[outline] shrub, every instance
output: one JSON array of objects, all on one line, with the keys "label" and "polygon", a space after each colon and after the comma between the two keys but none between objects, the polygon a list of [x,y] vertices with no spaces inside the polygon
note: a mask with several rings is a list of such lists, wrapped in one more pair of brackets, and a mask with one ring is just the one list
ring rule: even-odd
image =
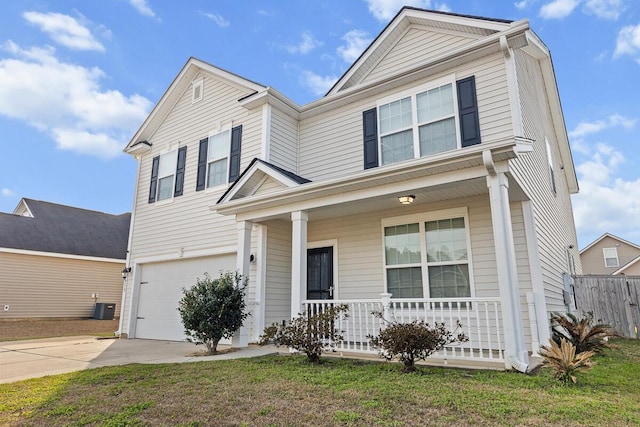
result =
[{"label": "shrub", "polygon": [[380,356],[388,360],[397,359],[404,363],[404,372],[411,372],[415,370],[415,361],[424,360],[435,352],[439,351],[447,345],[468,341],[466,335],[461,331],[462,325],[457,321],[455,330],[451,331],[446,328],[445,323],[436,322],[431,326],[423,321],[416,321],[409,323],[399,323],[395,322],[380,330],[377,336],[368,336],[371,343],[379,352]]},{"label": "shrub", "polygon": [[576,354],[576,347],[570,342],[563,338],[561,338],[559,346],[553,339],[549,339],[550,346],[542,346],[540,353],[544,360],[544,364],[550,366],[554,371],[554,377],[565,384],[577,383],[577,378],[575,374],[579,371],[591,369],[591,357],[596,353],[593,351],[586,351]]},{"label": "shrub", "polygon": [[203,279],[198,278],[196,284],[188,290],[183,289],[184,297],[180,300],[178,309],[180,313],[188,341],[193,342],[197,345],[205,344],[208,354],[215,354],[219,341],[224,338],[230,338],[243,324],[248,315],[244,299],[244,295],[247,285],[247,280],[237,273],[228,273],[220,274],[219,278],[213,279],[206,273]]},{"label": "shrub", "polygon": [[555,313],[551,315],[552,334],[552,338],[558,346],[563,338],[575,346],[577,354],[587,351],[599,352],[603,349],[608,347],[607,340],[610,337],[619,337],[619,335],[610,328],[609,325],[601,324],[592,325],[593,317],[591,313],[588,313],[579,320],[575,315],[568,313],[566,315]]},{"label": "shrub", "polygon": [[288,324],[279,325],[273,324],[265,329],[264,333],[260,338],[259,346],[272,343],[278,346],[285,346],[306,354],[309,361],[315,364],[319,363],[322,352],[330,350],[335,352],[335,344],[343,339],[341,332],[336,327],[336,321],[341,314],[347,316],[348,307],[344,305],[336,305],[314,313],[310,308],[305,314],[301,313]]}]

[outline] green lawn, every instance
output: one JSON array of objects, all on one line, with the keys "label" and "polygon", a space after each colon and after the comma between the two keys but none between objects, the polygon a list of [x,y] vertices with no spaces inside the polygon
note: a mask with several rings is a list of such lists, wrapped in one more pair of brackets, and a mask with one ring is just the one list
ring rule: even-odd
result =
[{"label": "green lawn", "polygon": [[505,425],[539,426],[550,425],[573,426],[640,426],[640,341],[616,340],[614,348],[597,357],[594,369],[581,375],[576,386],[566,387],[553,380],[548,369],[529,376],[510,372],[478,371],[422,367],[419,373],[402,374],[399,364],[327,359],[319,366],[309,365],[303,357],[274,356],[257,359],[157,365],[133,365],[103,368],[19,382],[0,386],[0,425],[89,425],[112,426],[147,425],[220,426],[377,426],[418,426]]}]

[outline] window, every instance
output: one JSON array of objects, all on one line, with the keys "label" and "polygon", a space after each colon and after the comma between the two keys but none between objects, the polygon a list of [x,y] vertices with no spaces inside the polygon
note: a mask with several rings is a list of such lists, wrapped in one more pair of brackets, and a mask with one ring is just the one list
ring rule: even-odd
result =
[{"label": "window", "polygon": [[230,130],[227,130],[209,137],[208,143],[207,168],[207,188],[227,184],[227,176],[229,152],[230,148]]},{"label": "window", "polygon": [[617,248],[613,247],[615,248],[604,248],[603,251],[604,253],[605,267],[619,267],[619,261],[617,252]]},{"label": "window", "polygon": [[459,147],[458,136],[456,130],[456,108],[454,100],[454,91],[452,82],[432,89],[419,92],[395,101],[379,105],[380,141],[380,150],[383,165],[455,149]]},{"label": "window", "polygon": [[551,188],[554,194],[555,192],[556,194],[556,187],[555,176],[551,151],[551,147],[549,142],[547,138],[545,136],[545,141],[546,149],[550,179]]},{"label": "window", "polygon": [[151,178],[148,202],[151,203],[183,195],[186,154],[187,147],[184,146],[159,155],[153,158],[152,163]]},{"label": "window", "polygon": [[393,294],[393,298],[462,298],[471,296],[471,288],[469,247],[466,224],[467,220],[462,211],[458,210],[451,217],[411,218],[419,221],[405,222],[403,218],[383,220],[384,232],[384,249],[387,291]]}]

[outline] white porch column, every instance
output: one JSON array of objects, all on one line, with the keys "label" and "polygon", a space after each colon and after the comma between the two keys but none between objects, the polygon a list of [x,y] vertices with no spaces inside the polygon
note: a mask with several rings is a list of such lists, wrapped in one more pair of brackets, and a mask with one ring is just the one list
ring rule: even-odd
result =
[{"label": "white porch column", "polygon": [[513,368],[521,371],[526,370],[529,364],[529,359],[524,337],[522,310],[520,298],[516,259],[508,191],[509,184],[506,173],[488,169],[487,183],[489,190],[497,269],[503,321],[505,336],[505,363],[507,368]]},{"label": "white porch column", "polygon": [[291,279],[292,283],[291,296],[291,318],[297,317],[302,310],[302,301],[306,299],[307,287],[307,230],[308,214],[303,211],[296,211],[291,213],[292,227],[292,262]]},{"label": "white porch column", "polygon": [[[252,223],[248,221],[241,221],[237,223],[238,238],[236,271],[245,278],[248,278],[250,273],[250,258]],[[232,339],[232,347],[248,347],[248,329],[246,325],[244,325],[235,333]],[[248,295],[248,290],[247,288],[244,299],[247,306],[249,308]],[[250,316],[246,321],[252,321]]]}]

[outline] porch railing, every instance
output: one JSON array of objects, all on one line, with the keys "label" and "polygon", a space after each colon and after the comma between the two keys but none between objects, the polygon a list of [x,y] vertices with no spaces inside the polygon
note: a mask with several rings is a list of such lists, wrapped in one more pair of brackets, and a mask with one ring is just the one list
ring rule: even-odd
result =
[{"label": "porch railing", "polygon": [[450,345],[430,357],[437,359],[460,359],[494,361],[504,361],[503,334],[500,302],[499,298],[445,298],[423,299],[392,299],[386,295],[379,299],[337,300],[303,300],[304,313],[316,313],[338,305],[346,305],[349,311],[340,315],[336,322],[336,329],[341,331],[342,341],[335,343],[337,351],[376,354],[367,336],[374,336],[390,322],[409,322],[419,319],[431,325],[437,322],[443,322],[449,330],[455,330],[458,320],[462,325],[461,331],[469,338],[467,342]]}]

